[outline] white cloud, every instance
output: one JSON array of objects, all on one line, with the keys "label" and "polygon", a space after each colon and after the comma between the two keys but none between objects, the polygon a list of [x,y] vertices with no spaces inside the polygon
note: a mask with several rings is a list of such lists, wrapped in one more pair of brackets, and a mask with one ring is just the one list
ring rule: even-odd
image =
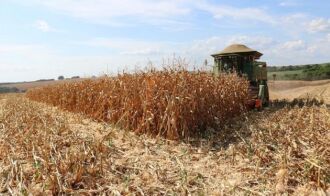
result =
[{"label": "white cloud", "polygon": [[61,29],[59,29],[55,28],[46,21],[44,20],[36,20],[34,23],[34,27],[39,30],[46,33],[48,32],[52,32],[61,33],[66,32]]},{"label": "white cloud", "polygon": [[[192,25],[182,21],[182,17],[189,16],[196,11],[204,11],[212,14],[215,19],[221,19],[226,17],[238,20],[249,20],[260,21],[268,23],[274,23],[275,19],[263,8],[245,7],[237,7],[216,3],[212,3],[207,0],[199,1],[201,0],[137,0],[133,1],[129,0],[84,0],[80,1],[72,0],[50,0],[46,1],[40,0],[31,0],[33,3],[41,5],[51,9],[71,16],[89,21],[89,22],[105,24],[117,26],[126,25],[131,25],[139,23],[146,23],[159,26],[168,25],[173,26],[177,23],[183,23],[189,27]],[[128,18],[134,18],[134,23],[128,24],[131,20],[124,20]]]},{"label": "white cloud", "polygon": [[329,58],[330,48],[329,42],[327,42],[325,37],[321,38],[315,38],[307,41],[299,40],[290,40],[283,43],[280,43],[271,48],[271,50],[267,51],[270,55],[269,56],[270,61],[275,65],[286,65],[303,64],[320,63],[329,62]]},{"label": "white cloud", "polygon": [[[310,31],[318,31],[328,27],[327,23],[324,27],[324,22],[329,22],[329,20],[323,19],[314,20],[307,24],[311,17],[303,13],[294,13],[285,15],[281,14],[275,14],[266,7],[246,7],[232,6],[229,4],[207,0],[134,0],[83,0],[79,1],[75,0],[30,0],[27,4],[40,5],[47,9],[73,17],[79,18],[88,22],[118,27],[127,26],[139,27],[142,24],[147,24],[158,27],[164,30],[171,31],[185,31],[183,30],[198,28],[191,18],[198,12],[202,11],[211,14],[215,20],[218,20],[222,23],[241,25],[252,25],[259,22],[273,25],[290,34],[298,34],[306,31],[306,25]],[[48,31],[53,29],[47,22],[40,20],[37,25],[40,30]],[[288,6],[299,5],[299,2],[295,0],[283,0],[279,3],[283,6]]]},{"label": "white cloud", "polygon": [[151,45],[154,47],[158,47],[162,44],[158,42],[141,41],[133,39],[121,38],[114,39],[110,38],[93,38],[93,39],[86,41],[82,42],[78,42],[78,44],[89,45],[89,46],[104,47],[116,49],[123,49],[125,50],[131,48],[138,49],[142,49],[146,47],[150,47]]},{"label": "white cloud", "polygon": [[315,53],[317,51],[318,47],[317,45],[312,45],[308,47],[307,46],[307,51],[310,53]]},{"label": "white cloud", "polygon": [[275,44],[276,43],[271,37],[261,36],[254,36],[238,35],[234,35],[236,36],[215,37],[211,37],[207,39],[196,41],[193,43],[193,47],[191,48],[195,48],[199,52],[205,51],[207,55],[220,50],[221,50],[225,47],[232,44],[244,44],[249,46],[257,50],[261,50],[269,47]]},{"label": "white cloud", "polygon": [[304,41],[302,40],[295,40],[291,41],[288,41],[282,44],[282,48],[284,49],[291,50],[298,50],[305,49],[306,47],[306,45]]},{"label": "white cloud", "polygon": [[298,5],[298,3],[296,1],[292,0],[287,0],[280,2],[280,4],[279,5],[283,7],[293,7]]},{"label": "white cloud", "polygon": [[270,15],[264,10],[260,8],[253,8],[251,7],[241,8],[230,6],[221,5],[217,5],[204,1],[202,2],[196,3],[198,9],[206,11],[212,14],[214,18],[219,19],[221,19],[227,17],[239,20],[248,20],[259,21],[269,23],[275,23],[274,18]]},{"label": "white cloud", "polygon": [[125,16],[129,15],[134,16],[142,15],[156,17],[160,17],[182,15],[189,13],[190,9],[179,6],[181,1],[177,1],[171,0],[167,1],[161,0],[162,1],[140,0],[131,1],[129,0],[123,0],[119,1],[115,0],[85,0],[81,1],[69,0],[51,0],[43,2],[43,4],[50,7],[64,11],[68,12],[78,17],[87,18],[91,17],[94,18],[109,18],[121,16]]},{"label": "white cloud", "polygon": [[39,30],[43,32],[49,32],[55,30],[44,20],[37,20],[35,23],[35,27]]},{"label": "white cloud", "polygon": [[189,14],[192,10],[184,5],[187,0],[161,0],[157,1],[149,0],[137,0],[133,1],[129,0],[83,0],[79,1],[73,0],[50,0],[46,1],[40,0],[32,0],[33,2],[63,13],[74,17],[79,18],[95,23],[99,23],[112,25],[119,26],[127,24],[121,24],[126,20],[117,20],[125,17],[134,17],[134,21],[142,22],[140,23],[158,20],[171,18],[179,21],[177,17]]},{"label": "white cloud", "polygon": [[245,44],[249,47],[259,51],[264,54],[260,60],[265,61],[270,65],[287,65],[330,62],[329,61],[330,46],[329,41],[325,41],[330,38],[330,34],[328,38],[317,39],[313,39],[309,41],[299,40],[301,39],[293,40],[287,40],[285,41],[275,40],[271,37],[263,36],[254,36],[240,35],[236,36],[216,37],[211,37],[203,40],[195,41],[189,45],[190,44],[185,45],[185,49],[182,49],[184,55],[190,55],[196,57],[201,64],[203,59],[207,58],[210,63],[214,60],[210,56],[210,54],[217,52],[223,49],[230,44],[237,43]]},{"label": "white cloud", "polygon": [[306,14],[302,13],[292,13],[294,14],[290,14],[279,16],[277,19],[277,25],[274,27],[277,28],[277,31],[281,31],[281,34],[287,34],[294,38],[300,37],[302,33],[306,32],[306,28],[307,22],[308,21],[310,20],[310,16]]},{"label": "white cloud", "polygon": [[78,42],[75,44],[86,45],[84,46],[103,47],[113,49],[114,49],[117,54],[125,55],[148,56],[159,56],[168,54],[179,50],[178,45],[180,45],[179,43],[169,42],[164,42],[158,41],[158,42],[138,40],[123,38],[112,39],[106,38],[95,38],[90,40],[82,42]]},{"label": "white cloud", "polygon": [[[150,58],[157,63],[162,58],[166,56],[170,56],[175,53],[177,55],[185,58],[197,65],[201,65],[205,58],[210,62],[214,61],[210,55],[223,49],[230,44],[240,43],[259,51],[265,55],[261,59],[268,62],[271,65],[280,65],[299,64],[323,62],[329,61],[328,56],[330,52],[330,48],[328,40],[330,41],[330,35],[320,40],[313,39],[307,42],[301,39],[297,39],[281,41],[268,36],[257,36],[235,35],[233,36],[215,36],[200,40],[196,40],[189,42],[180,43],[160,42],[137,41],[126,39],[117,39],[115,40],[102,38],[95,39],[83,44],[96,47],[106,47],[116,49],[119,51],[118,55],[121,55],[126,58],[126,57],[136,59],[131,63],[138,62],[144,65],[145,60]],[[319,53],[321,49],[323,53]]]},{"label": "white cloud", "polygon": [[282,25],[299,25],[303,23],[309,19],[309,16],[305,15],[307,14],[299,13],[293,13],[295,14],[291,14],[280,17],[279,21],[281,24]]},{"label": "white cloud", "polygon": [[311,43],[310,42],[309,48],[308,48],[310,52],[316,54],[314,55],[319,55],[326,56],[328,58],[327,62],[329,62],[330,60],[329,56],[330,50],[330,33],[322,37],[318,38],[318,39]]},{"label": "white cloud", "polygon": [[322,32],[329,32],[330,30],[330,19],[320,18],[316,19],[315,19],[310,22],[309,23],[307,27],[309,31],[313,33]]},{"label": "white cloud", "polygon": [[230,44],[241,43],[252,46],[258,49],[264,49],[270,47],[275,44],[275,40],[274,42],[273,38],[264,36],[252,36],[254,37],[248,36],[236,36],[229,39],[230,40],[226,43]]},{"label": "white cloud", "polygon": [[326,39],[329,43],[330,41],[330,32],[328,35],[327,33]]},{"label": "white cloud", "polygon": [[136,55],[140,56],[155,55],[160,55],[165,53],[159,49],[151,48],[146,48],[139,50],[134,50],[126,51],[119,53],[122,55]]}]

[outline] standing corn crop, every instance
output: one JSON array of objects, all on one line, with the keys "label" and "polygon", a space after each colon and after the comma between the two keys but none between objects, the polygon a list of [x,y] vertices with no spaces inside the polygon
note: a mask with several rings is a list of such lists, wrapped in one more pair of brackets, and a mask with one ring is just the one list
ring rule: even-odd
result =
[{"label": "standing corn crop", "polygon": [[202,134],[209,128],[215,128],[222,124],[227,120],[239,114],[243,111],[247,95],[248,83],[243,79],[235,75],[224,75],[220,77],[215,77],[205,72],[190,72],[184,69],[176,70],[166,69],[162,71],[150,71],[132,74],[122,74],[115,77],[111,77],[94,80],[87,80],[75,83],[68,83],[31,90],[27,93],[27,97],[33,100],[53,105],[72,112],[82,113],[92,118],[102,121],[114,123],[125,129],[131,130],[141,134],[149,134],[155,136],[161,136],[170,139],[176,139],[192,137]]}]

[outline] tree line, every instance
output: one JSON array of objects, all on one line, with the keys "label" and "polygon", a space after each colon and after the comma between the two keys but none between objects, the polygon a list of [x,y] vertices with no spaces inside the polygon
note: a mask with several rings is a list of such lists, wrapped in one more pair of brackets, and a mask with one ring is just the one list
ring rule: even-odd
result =
[{"label": "tree line", "polygon": [[272,66],[268,67],[269,76],[270,75],[275,76],[276,78],[276,74],[278,79],[297,80],[315,80],[330,79],[330,63],[327,63],[323,64],[315,64],[301,65],[277,66]]}]

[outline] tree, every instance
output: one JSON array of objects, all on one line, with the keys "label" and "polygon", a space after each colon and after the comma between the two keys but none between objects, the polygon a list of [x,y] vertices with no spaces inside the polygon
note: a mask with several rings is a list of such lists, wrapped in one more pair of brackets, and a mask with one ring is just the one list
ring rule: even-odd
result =
[{"label": "tree", "polygon": [[65,79],[64,76],[60,76],[59,75],[58,80],[64,80]]},{"label": "tree", "polygon": [[276,80],[276,76],[278,75],[274,74],[272,75],[273,77],[274,82]]},{"label": "tree", "polygon": [[294,75],[294,76],[295,81],[298,77],[298,74],[296,72]]}]

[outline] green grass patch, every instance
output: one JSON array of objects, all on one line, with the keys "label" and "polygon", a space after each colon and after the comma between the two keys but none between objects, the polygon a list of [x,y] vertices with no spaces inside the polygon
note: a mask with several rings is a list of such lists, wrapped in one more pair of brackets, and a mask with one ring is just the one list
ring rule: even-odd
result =
[{"label": "green grass patch", "polygon": [[269,80],[273,80],[275,75],[275,80],[319,80],[330,79],[330,63],[326,63],[324,64],[303,65],[293,66],[272,67],[268,67],[268,78]]}]

